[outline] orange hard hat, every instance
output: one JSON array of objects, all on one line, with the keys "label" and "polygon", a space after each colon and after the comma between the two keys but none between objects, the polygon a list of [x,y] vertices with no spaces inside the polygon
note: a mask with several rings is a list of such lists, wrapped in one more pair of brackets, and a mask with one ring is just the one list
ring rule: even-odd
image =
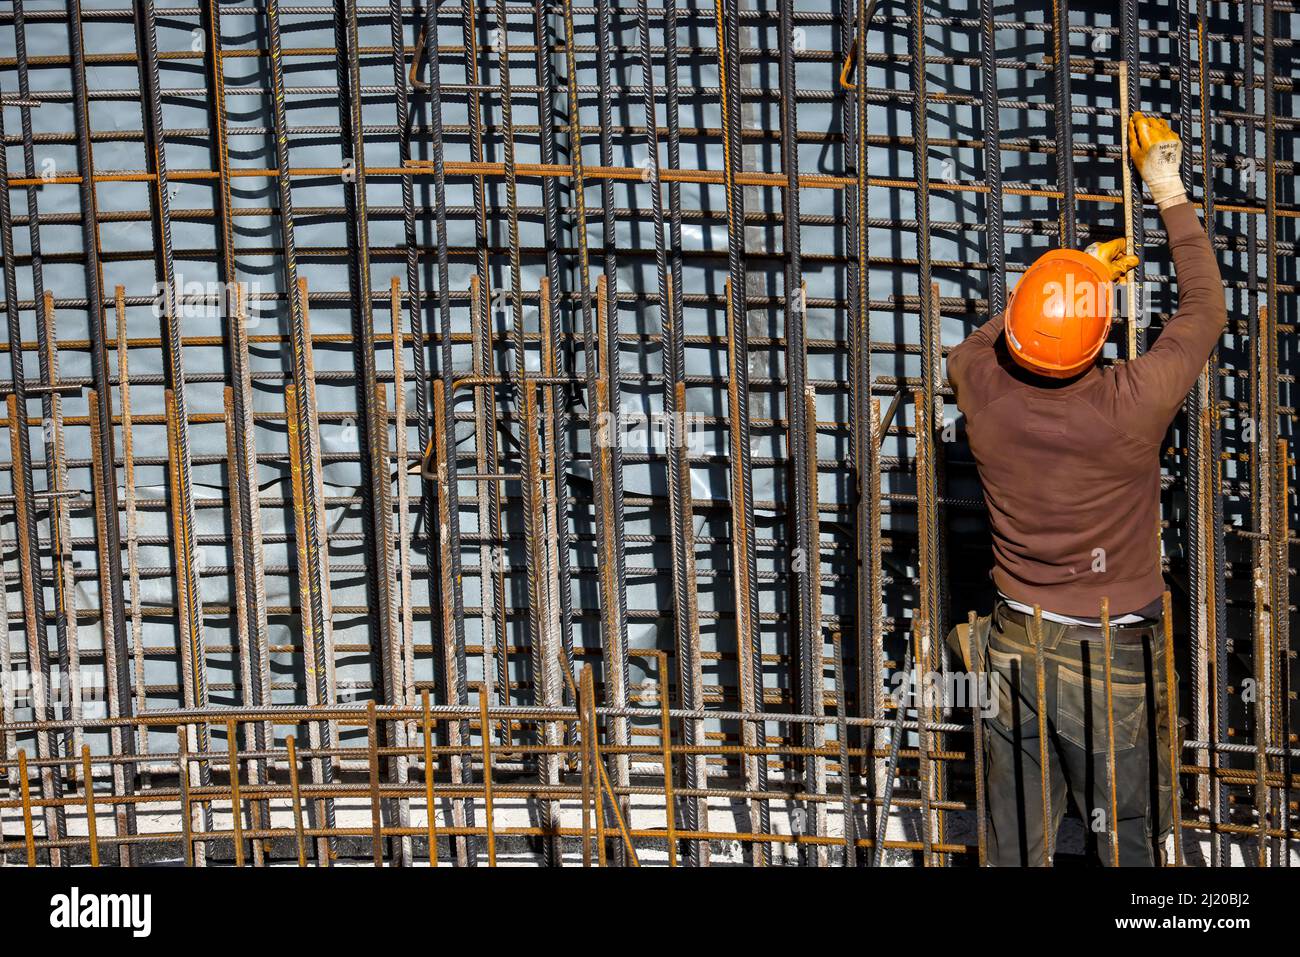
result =
[{"label": "orange hard hat", "polygon": [[1005,332],[1010,352],[1019,364],[1037,374],[1059,378],[1068,378],[1086,370],[1093,362],[1108,337],[1113,307],[1112,282],[1107,267],[1091,254],[1071,249],[1056,249],[1041,255],[1018,282],[1013,291],[1006,311]]}]

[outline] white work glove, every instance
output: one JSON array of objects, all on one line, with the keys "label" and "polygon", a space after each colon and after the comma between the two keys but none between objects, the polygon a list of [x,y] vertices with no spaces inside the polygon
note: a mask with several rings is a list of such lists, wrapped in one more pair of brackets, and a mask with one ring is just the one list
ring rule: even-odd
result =
[{"label": "white work glove", "polygon": [[1183,144],[1164,118],[1147,116],[1137,111],[1130,116],[1128,133],[1131,159],[1149,190],[1153,200],[1161,210],[1187,201],[1180,173]]}]

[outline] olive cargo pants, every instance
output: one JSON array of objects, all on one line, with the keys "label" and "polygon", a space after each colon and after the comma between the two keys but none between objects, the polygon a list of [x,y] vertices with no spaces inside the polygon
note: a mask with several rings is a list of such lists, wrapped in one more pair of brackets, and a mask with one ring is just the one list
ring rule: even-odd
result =
[{"label": "olive cargo pants", "polygon": [[[1032,644],[1032,619],[999,601],[988,623],[986,641],[971,640],[982,668],[996,674],[996,714],[991,701],[984,720],[987,822],[987,860],[991,866],[1042,866],[1044,803],[1040,759],[1037,671],[1039,657]],[[1172,827],[1172,785],[1170,773],[1170,729],[1162,622],[1111,627],[1116,827],[1120,866],[1153,866],[1162,861],[1164,839]],[[1103,642],[1100,628],[1042,621],[1043,693],[1048,762],[1047,786],[1048,827],[1054,843],[1069,797],[1073,800],[1095,841],[1101,864],[1112,865],[1111,793]]]}]

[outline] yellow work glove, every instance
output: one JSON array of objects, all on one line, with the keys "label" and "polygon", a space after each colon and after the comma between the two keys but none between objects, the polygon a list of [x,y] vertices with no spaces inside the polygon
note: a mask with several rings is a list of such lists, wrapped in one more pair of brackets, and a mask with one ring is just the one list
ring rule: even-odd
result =
[{"label": "yellow work glove", "polygon": [[1146,116],[1138,111],[1130,116],[1128,132],[1130,155],[1148,188],[1155,203],[1161,209],[1187,201],[1180,173],[1182,142],[1163,118]]},{"label": "yellow work glove", "polygon": [[1118,281],[1139,264],[1137,256],[1126,254],[1127,239],[1119,238],[1105,243],[1093,243],[1086,248],[1085,252],[1097,259],[1109,269],[1111,281]]}]

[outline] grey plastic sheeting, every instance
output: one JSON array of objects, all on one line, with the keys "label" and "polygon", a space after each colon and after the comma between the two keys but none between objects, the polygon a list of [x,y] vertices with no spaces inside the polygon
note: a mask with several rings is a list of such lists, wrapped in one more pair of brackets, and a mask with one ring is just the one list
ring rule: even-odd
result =
[{"label": "grey plastic sheeting", "polygon": [[[959,342],[986,310],[985,195],[942,188],[984,179],[976,4],[929,6],[929,16],[954,19],[927,29],[930,155],[930,253],[944,306],[942,342]],[[808,337],[842,344],[811,350],[808,375],[818,384],[818,419],[847,422],[848,310],[815,303],[847,299],[845,191],[809,188],[801,192],[803,268],[809,296]],[[920,325],[915,302],[917,243],[913,189],[873,188],[869,194],[873,372],[882,377],[919,374]],[[1051,50],[1043,6],[1026,4],[999,14],[1021,25],[997,31],[1002,137],[1035,146],[1000,156],[1007,184],[1055,188],[1051,74],[1035,67]],[[715,214],[682,228],[686,335],[723,334],[727,239],[722,186],[681,185],[681,207]],[[315,353],[319,387],[326,495],[360,495],[356,422],[356,403],[354,355],[347,345],[319,344]],[[70,221],[42,227],[44,285],[57,296],[59,340],[87,339],[77,186],[50,184],[36,190],[41,215],[68,214]],[[875,92],[869,117],[873,137],[911,136],[908,8],[882,3],[859,74]],[[344,184],[335,176],[293,180],[300,268],[314,294],[349,290],[343,217],[310,209],[343,204]],[[340,138],[309,129],[340,122],[333,57],[286,58],[292,166],[339,166]],[[144,169],[139,98],[103,92],[139,90],[135,63],[91,65],[91,123],[101,136],[93,146],[96,171]],[[131,338],[158,337],[152,229],[147,216],[100,226],[105,289],[125,286]],[[169,170],[214,170],[204,72],[197,60],[166,60],[161,68]],[[225,59],[231,170],[273,168],[268,60],[253,56]],[[798,149],[806,173],[851,174],[840,137],[843,102],[835,96],[840,52],[799,60],[798,130],[829,135]],[[210,215],[216,193],[211,181],[173,181],[170,195],[177,284],[185,294],[219,282],[216,227]],[[680,5],[682,127],[721,127],[712,4]],[[618,270],[621,331],[654,335],[660,331],[652,222],[621,217],[612,239]],[[695,534],[715,538],[698,549],[700,610],[724,615],[700,622],[705,649],[734,655],[728,512],[701,509]],[[388,334],[388,281],[406,277],[400,182],[376,175],[367,181],[377,336]],[[672,597],[667,546],[628,545],[628,608],[663,612],[628,623],[632,647],[672,647]],[[776,16],[746,21],[745,124],[755,130],[777,131]],[[238,217],[234,229],[239,276],[258,295],[284,295],[279,216],[262,212]],[[453,332],[469,331],[467,291],[474,269],[471,183],[456,177],[447,190]],[[635,4],[614,3],[614,48],[611,110],[616,124],[644,124]],[[913,506],[901,501],[885,516],[892,642],[905,635],[914,595]],[[1009,279],[1055,241],[1056,202],[1009,194],[1004,201]],[[334,605],[366,604],[359,506],[329,508],[330,543]],[[140,512],[140,565],[164,571],[142,578],[142,604],[169,605],[175,600],[167,512],[155,507]],[[1109,148],[1116,144],[1115,78],[1075,76],[1075,138]],[[822,533],[825,610],[852,628],[852,533],[846,517]],[[623,413],[654,414],[662,409],[662,384],[636,378],[662,370],[658,341],[620,345]],[[291,510],[262,507],[269,604],[294,603]],[[188,346],[184,354],[190,414],[220,414],[227,367],[225,346]],[[225,431],[220,420],[190,427],[198,504],[226,500]],[[714,380],[688,389],[688,410],[703,417],[726,414],[726,351],[692,344],[686,351],[686,374]],[[627,508],[626,534],[667,534],[663,465],[628,461],[623,478],[627,494],[660,496],[661,506]],[[691,473],[696,497],[728,499],[726,423],[695,423],[691,448],[715,457]],[[210,614],[205,621],[212,705],[238,703],[231,620]],[[817,437],[822,505],[852,501],[847,428],[823,429]],[[36,134],[72,131],[69,70],[33,67],[31,89],[52,92],[30,116]],[[165,500],[165,430],[153,424],[135,426],[136,494],[145,503]],[[779,226],[748,228],[750,295],[783,296],[781,266]],[[983,523],[977,508],[946,511],[953,588],[983,580],[988,565],[962,542]],[[290,499],[283,422],[269,419],[257,425],[261,495]],[[136,418],[163,413],[162,351],[142,345],[129,350]],[[362,58],[365,124],[389,127],[395,122],[391,55]],[[281,413],[289,358],[278,345],[253,346],[256,412]],[[179,685],[175,618],[145,616],[144,646],[173,652],[147,656],[144,679],[151,685]],[[260,2],[224,5],[221,26],[226,51],[265,49],[266,19]],[[99,609],[89,497],[74,507],[79,608]],[[581,120],[593,132],[599,123],[592,16],[577,17]],[[488,178],[493,292],[509,284],[505,180]],[[198,509],[199,561],[216,569],[230,564],[227,508]],[[423,289],[436,289],[432,178],[415,177]],[[784,577],[785,547],[759,547],[761,612],[790,611]],[[36,338],[29,230],[21,223],[12,231],[24,340]],[[202,42],[197,11],[163,9],[156,24],[160,51],[190,50]],[[531,296],[546,273],[541,216],[519,219],[523,291]],[[285,47],[334,47],[334,27],[328,15],[283,14]],[[135,51],[134,25],[124,20],[95,18],[86,22],[87,54]],[[571,184],[561,179],[561,284],[566,295],[579,290]],[[914,180],[911,148],[880,140],[869,148],[871,176]],[[649,185],[588,181],[587,203],[649,209]],[[146,183],[102,183],[96,191],[102,214],[148,210]],[[369,698],[373,656],[345,651],[337,656],[341,694]],[[1114,152],[1077,159],[1080,192],[1115,188],[1119,159]],[[65,24],[34,19],[26,27],[30,57],[67,55]],[[258,176],[231,180],[236,208],[277,208],[277,181]],[[691,135],[683,143],[682,167],[718,170],[724,167],[721,138]],[[1080,203],[1081,241],[1119,234],[1117,206]],[[275,654],[276,702],[302,701],[301,655]],[[351,332],[353,307],[314,301],[310,321],[317,336]],[[1177,107],[1177,89],[1164,71],[1142,80],[1142,107],[1169,114]],[[87,429],[75,424],[66,433],[72,486],[89,490]],[[841,51],[839,24],[824,18],[798,24],[806,51]],[[588,435],[575,414],[568,439],[576,452],[571,493],[586,501]],[[960,447],[953,447],[947,495],[975,500],[979,487]],[[398,166],[397,140],[390,129],[366,133],[367,166]],[[775,137],[746,140],[745,167],[780,172],[779,143]],[[783,469],[759,461],[753,474],[756,501],[785,500]],[[366,616],[339,614],[333,624],[337,644],[369,644],[373,632]],[[181,322],[186,336],[222,336],[218,309],[194,306]],[[37,143],[37,170],[76,171],[74,146]],[[504,159],[498,95],[486,94],[486,161]],[[1148,211],[1147,279],[1164,279],[1169,271],[1155,216]],[[754,379],[783,375],[783,350],[756,344],[748,358]],[[1118,41],[1078,33],[1072,51],[1105,64],[1119,57]],[[12,520],[4,518],[10,621],[21,621]],[[360,44],[392,49],[385,7],[361,18]],[[1262,202],[1263,186],[1225,169],[1215,188],[1242,201]],[[286,303],[268,297],[251,332],[287,335]],[[751,337],[784,334],[780,303],[748,312]],[[1075,3],[1071,11],[1078,25],[1118,26],[1114,5]],[[755,385],[750,412],[760,418],[785,415],[782,390]],[[614,135],[614,164],[636,166],[648,159],[643,138]],[[60,376],[89,381],[89,352],[77,345],[60,351]],[[10,175],[23,168],[18,108],[5,109]],[[1171,34],[1141,37],[1143,64],[1171,64]],[[784,456],[784,430],[755,428],[753,456]],[[464,603],[480,605],[476,547],[465,547]],[[231,600],[228,574],[204,575],[202,600],[223,605]],[[271,645],[300,645],[295,616],[272,617]],[[790,654],[785,622],[764,621],[764,652]],[[744,195],[750,211],[780,211],[780,191],[750,187]],[[531,43],[531,8],[511,6],[511,43]],[[511,547],[512,605],[526,601],[522,545]],[[516,93],[513,122],[521,128],[537,122],[536,94]],[[440,15],[440,44],[463,46],[458,9]],[[442,119],[450,128],[467,122],[466,97],[448,93]],[[706,685],[736,686],[730,660],[706,663]],[[568,162],[563,84],[555,96],[559,162]],[[591,215],[592,282],[602,269],[603,221]],[[759,539],[783,539],[784,520],[758,509]],[[519,130],[516,161],[541,161],[536,134]],[[524,177],[517,192],[521,206],[541,206],[540,180]],[[1165,27],[1174,7],[1145,5],[1141,27]],[[515,54],[514,84],[535,83],[532,54]],[[595,607],[595,576],[588,572],[574,592],[576,605]],[[82,651],[99,647],[98,621],[85,619],[77,633]],[[599,555],[589,539],[574,547],[574,564],[594,569]],[[418,449],[409,348],[406,362],[411,449]],[[429,575],[414,575],[414,604],[431,605]],[[468,137],[452,136],[446,159],[470,160]],[[655,57],[658,123],[665,125],[662,58]],[[581,310],[566,298],[562,328],[580,333]],[[885,478],[885,493],[913,491],[906,470]],[[1241,154],[1241,133],[1220,130],[1216,148]],[[653,667],[633,657],[631,688],[653,679]],[[442,66],[445,83],[464,83],[461,61],[447,57]],[[418,619],[416,643],[436,641],[437,619]],[[439,655],[417,657],[417,680],[432,679]],[[599,644],[595,617],[577,625],[580,643]],[[0,56],[13,55],[13,25],[0,22]],[[584,137],[583,162],[600,163],[598,135]],[[841,5],[801,1],[799,13],[841,12]],[[178,691],[150,694],[149,707],[175,706]],[[1231,66],[1238,54],[1216,43],[1214,67]],[[787,668],[768,666],[768,687],[788,685]],[[6,64],[0,78],[6,96],[17,90],[16,70]],[[884,454],[909,457],[910,444],[891,436]],[[481,618],[469,614],[465,639],[481,643]],[[591,533],[589,509],[577,506],[573,527]],[[425,299],[424,327],[437,329],[436,301]],[[472,422],[459,423],[461,450],[473,448]],[[84,396],[63,403],[67,416],[86,415]],[[417,93],[412,105],[421,128],[427,119],[427,100]],[[429,136],[415,136],[415,158],[430,157]],[[416,42],[416,16],[404,16],[405,44]],[[468,343],[453,348],[457,368],[469,368]],[[21,626],[9,633],[15,660],[23,656]],[[664,24],[653,13],[651,43],[662,45]],[[24,356],[29,381],[39,375],[35,350]],[[509,531],[521,532],[517,501],[505,520]],[[64,6],[53,1],[26,5],[30,15]],[[536,299],[525,307],[528,329],[537,328]],[[497,369],[513,369],[514,355],[499,350]],[[466,506],[461,528],[475,531],[475,512]],[[25,195],[13,191],[15,215],[26,214]],[[422,528],[414,561],[429,558]],[[1241,255],[1227,255],[1228,273],[1243,269]],[[510,316],[497,310],[496,327],[504,336]],[[514,656],[515,680],[524,677],[524,655]],[[469,680],[478,681],[481,662],[471,655]],[[581,350],[564,360],[580,376]],[[389,351],[379,349],[380,370],[392,369]],[[774,0],[749,5],[775,14]],[[1200,127],[1183,134],[1199,145]]]}]

